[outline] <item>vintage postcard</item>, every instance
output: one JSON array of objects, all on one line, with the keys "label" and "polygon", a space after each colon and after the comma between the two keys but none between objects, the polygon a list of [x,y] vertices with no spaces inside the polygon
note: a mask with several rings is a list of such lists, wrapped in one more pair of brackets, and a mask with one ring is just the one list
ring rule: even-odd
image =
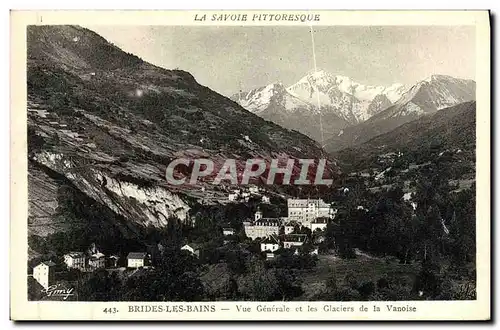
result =
[{"label": "vintage postcard", "polygon": [[16,320],[490,320],[490,29],[488,11],[223,11],[11,11],[11,249],[11,319]]}]

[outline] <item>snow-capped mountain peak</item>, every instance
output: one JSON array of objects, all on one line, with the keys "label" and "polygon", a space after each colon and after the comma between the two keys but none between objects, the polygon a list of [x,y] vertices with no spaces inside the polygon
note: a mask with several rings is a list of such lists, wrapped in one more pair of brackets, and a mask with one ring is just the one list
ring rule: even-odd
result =
[{"label": "snow-capped mountain peak", "polygon": [[[409,88],[403,84],[395,83],[388,85],[369,85],[358,82],[347,76],[341,75],[334,75],[325,70],[310,71],[295,83],[287,87],[278,82],[247,92],[237,94],[231,98],[238,102],[245,108],[264,118],[287,128],[297,130],[319,141],[324,137],[328,138],[339,135],[345,135],[345,128],[367,121],[376,121],[389,118],[416,117],[464,102],[475,99],[475,82],[471,80],[460,79],[445,75],[436,74],[418,82]],[[321,132],[320,127],[323,127],[323,134]]]},{"label": "snow-capped mountain peak", "polygon": [[241,106],[252,112],[257,114],[262,111],[266,109],[270,104],[274,98],[286,92],[284,85],[280,82],[275,82],[266,86],[259,88],[246,92],[242,92],[232,97],[235,101],[239,102]]},{"label": "snow-capped mountain peak", "polygon": [[[388,106],[397,101],[406,90],[405,86],[401,84],[394,84],[390,86],[373,86],[361,84],[346,76],[340,75],[334,75],[324,70],[317,70],[319,71],[309,73],[294,84],[286,89],[289,93],[305,102],[309,103],[317,107],[334,109],[337,115],[351,123],[357,123],[366,120],[376,113],[375,110],[380,111],[386,108],[379,108],[380,105]],[[370,105],[378,95],[384,95],[389,102],[381,102],[378,99],[378,108]]]},{"label": "snow-capped mountain peak", "polygon": [[452,77],[452,76],[440,74],[434,74],[430,76],[423,80],[423,82],[427,82],[442,81],[447,81],[454,82],[461,79]]},{"label": "snow-capped mountain peak", "polygon": [[309,73],[298,81],[298,84],[307,82],[311,87],[317,90],[323,91],[329,88],[336,81],[336,77],[329,73],[323,70],[317,70],[319,71]]},{"label": "snow-capped mountain peak", "polygon": [[327,71],[322,69],[309,72],[295,83],[286,88],[282,83],[277,82],[246,92],[241,92],[230,97],[248,110],[264,118],[293,129],[298,129],[291,122],[290,117],[299,118],[303,126],[303,121],[313,121],[317,122],[314,127],[311,126],[306,134],[317,139],[318,130],[316,126],[321,120],[332,133],[338,132],[338,129],[364,121],[393,104],[407,88],[401,84],[395,84],[388,86],[374,86],[364,85],[355,81],[349,77],[341,75],[334,75]]},{"label": "snow-capped mountain peak", "polygon": [[410,115],[417,116],[421,115],[425,113],[430,113],[459,104],[465,102],[475,100],[475,82],[471,80],[457,78],[445,75],[440,75],[436,74],[418,82],[414,85],[396,102],[394,107],[378,114],[374,119],[406,116]]}]

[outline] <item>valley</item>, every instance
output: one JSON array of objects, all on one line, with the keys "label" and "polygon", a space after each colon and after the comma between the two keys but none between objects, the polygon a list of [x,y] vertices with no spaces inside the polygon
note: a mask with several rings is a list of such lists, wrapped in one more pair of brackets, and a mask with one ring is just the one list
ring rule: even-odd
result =
[{"label": "valley", "polygon": [[[27,107],[28,143],[28,253],[29,294],[32,300],[39,300],[39,267],[53,267],[57,284],[75,286],[80,301],[266,301],[475,300],[475,160],[475,82],[436,74],[413,85],[368,86],[322,70],[310,73],[288,87],[275,83],[228,98],[200,85],[189,71],[163,69],[124,51],[87,28],[60,25],[28,27]],[[313,160],[324,166],[325,176],[332,179],[327,186],[290,184],[289,180],[268,183],[265,170],[247,185],[231,181],[231,175],[219,185],[199,174],[203,167],[192,165],[199,159],[209,160],[215,169],[234,162],[234,171],[240,174],[249,158],[271,163],[273,159],[292,160],[290,168],[282,169],[281,175],[302,173],[300,160]],[[167,166],[175,159],[188,160],[175,174],[189,178],[194,172],[197,179],[178,185],[166,180]]]}]

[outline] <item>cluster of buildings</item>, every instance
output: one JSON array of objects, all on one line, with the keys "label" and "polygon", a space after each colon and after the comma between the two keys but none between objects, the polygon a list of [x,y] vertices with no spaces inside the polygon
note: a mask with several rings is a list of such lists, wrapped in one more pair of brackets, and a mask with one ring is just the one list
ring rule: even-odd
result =
[{"label": "cluster of buildings", "polygon": [[[305,234],[286,234],[278,235],[272,234],[274,235],[270,235],[260,242],[260,251],[266,253],[266,259],[270,260],[275,258],[275,254],[273,253],[281,248],[294,250],[294,254],[299,254],[299,248],[303,246],[307,241],[309,237]],[[318,248],[314,248],[309,254],[318,254]]]},{"label": "cluster of buildings", "polygon": [[[307,241],[309,237],[305,234],[297,234],[294,233],[290,234],[280,234],[282,235],[274,234],[269,235],[260,242],[260,251],[266,253],[267,260],[274,258],[274,252],[281,248],[288,249],[295,249],[294,253],[297,254],[299,253],[299,248],[303,246]],[[189,252],[192,255],[196,257],[200,257],[200,244],[194,243],[188,243],[181,247],[181,250]],[[317,248],[310,253],[315,254],[319,253]]]},{"label": "cluster of buildings", "polygon": [[378,162],[382,164],[389,164],[393,162],[394,162],[395,159],[403,156],[403,153],[399,152],[391,152],[383,154],[380,154],[378,157]]},{"label": "cluster of buildings", "polygon": [[273,252],[277,250],[282,247],[282,248],[289,249],[296,247],[301,247],[307,240],[307,234],[285,234],[283,235],[270,235],[262,241],[261,240],[260,246],[261,252]]},{"label": "cluster of buildings", "polygon": [[[308,241],[308,235],[294,232],[296,228],[304,227],[309,228],[312,232],[325,230],[330,220],[334,218],[337,210],[332,207],[321,199],[287,199],[288,217],[270,218],[264,218],[260,209],[256,212],[252,221],[245,221],[243,224],[246,236],[252,239],[262,238],[263,239],[260,243],[260,251],[266,253],[266,259],[274,259],[274,252],[281,248],[288,249],[294,249],[296,254],[298,254],[298,250]],[[319,249],[315,248],[310,254],[317,254]]]},{"label": "cluster of buildings", "polygon": [[[104,254],[98,251],[93,243],[88,252],[69,252],[63,256],[64,263],[67,269],[75,269],[86,272],[94,271],[94,270],[106,268],[117,268],[118,266],[119,257],[112,255],[107,258]],[[46,289],[54,283],[54,277],[57,264],[52,261],[43,261],[33,268],[33,278]],[[126,256],[127,262],[126,264],[128,268],[133,268],[148,267],[150,259],[150,255],[145,252],[131,252]]]},{"label": "cluster of buildings", "polygon": [[[293,249],[298,253],[298,248],[304,245],[309,237],[305,234],[296,233],[294,228],[305,227],[313,231],[325,229],[330,220],[334,218],[336,211],[321,199],[287,199],[288,216],[277,218],[265,218],[259,209],[255,214],[253,220],[243,222],[246,236],[253,239],[260,238],[264,239],[260,242],[260,251],[266,253],[268,259],[274,258],[274,252],[280,248]],[[107,257],[96,248],[93,243],[87,252],[81,252],[75,251],[67,253],[63,256],[64,263],[67,269],[76,269],[86,272],[104,268],[117,268],[120,257],[112,255]],[[33,268],[33,278],[46,289],[54,283],[54,275],[57,264],[52,261],[44,261]],[[126,258],[126,267],[135,269],[149,266],[151,256],[145,252],[130,252]],[[199,257],[200,253],[199,244],[185,244],[181,249]],[[235,192],[239,197],[259,193],[258,187],[251,187],[245,192]],[[232,228],[223,228],[223,234],[227,236],[234,235],[236,231]],[[316,248],[312,253],[318,253]]]},{"label": "cluster of buildings", "polygon": [[270,203],[270,199],[268,196],[264,195],[261,194],[259,188],[256,186],[251,185],[247,188],[240,189],[236,189],[232,190],[232,192],[228,194],[228,200],[232,202],[234,201],[238,201],[242,200],[246,202],[248,202],[251,196],[257,197],[260,196],[262,203]]},{"label": "cluster of buildings", "polygon": [[109,259],[95,247],[95,244],[93,244],[87,252],[69,252],[63,256],[65,263],[68,269],[77,269],[83,271],[90,271],[106,267],[107,265],[116,267],[118,256],[109,256]]},{"label": "cluster of buildings", "polygon": [[288,213],[288,217],[272,218],[263,218],[262,212],[259,210],[255,213],[253,221],[246,221],[243,223],[246,236],[253,239],[260,238],[264,238],[270,235],[279,235],[281,230],[285,234],[289,234],[293,232],[296,226],[309,228],[311,231],[324,230],[330,220],[334,218],[336,211],[328,204],[321,199],[287,199]]}]

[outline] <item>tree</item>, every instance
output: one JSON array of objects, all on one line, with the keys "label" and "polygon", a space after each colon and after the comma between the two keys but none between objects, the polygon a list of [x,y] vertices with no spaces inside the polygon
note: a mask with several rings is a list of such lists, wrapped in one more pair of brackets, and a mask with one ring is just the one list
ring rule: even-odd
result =
[{"label": "tree", "polygon": [[77,282],[77,286],[76,290],[78,294],[78,300],[85,301],[116,301],[120,300],[120,296],[121,282],[114,272],[110,274],[105,270],[98,270],[98,271],[91,273],[87,276],[80,278]]},{"label": "tree", "polygon": [[442,278],[439,275],[439,265],[435,262],[428,258],[423,261],[421,270],[417,276],[414,283],[413,290],[415,292],[422,292],[426,296],[431,298],[437,296],[441,291]]},{"label": "tree", "polygon": [[182,253],[178,250],[166,249],[162,261],[153,269],[144,269],[139,271],[127,280],[124,287],[123,300],[140,301],[194,301],[201,300],[204,295],[204,289],[199,277],[198,266],[194,257],[189,254]]},{"label": "tree", "polygon": [[449,227],[451,243],[451,254],[454,262],[453,264],[455,267],[463,269],[467,262],[474,262],[476,253],[476,230],[475,226],[476,220],[475,211],[475,186],[472,186],[471,188],[458,193],[453,203],[453,211]]},{"label": "tree", "polygon": [[337,278],[335,274],[334,274],[330,276],[325,280],[325,286],[327,290],[334,293],[338,291],[338,283]]},{"label": "tree", "polygon": [[294,272],[286,269],[275,269],[275,275],[278,283],[277,290],[277,295],[283,300],[290,300],[303,294],[303,290],[301,286],[301,282],[298,279],[294,274]]},{"label": "tree", "polygon": [[420,214],[421,224],[420,223],[419,237],[421,241],[422,258],[424,261],[430,258],[436,258],[439,254],[439,247],[441,236],[443,230],[441,220],[441,216],[437,207],[430,206],[426,214]]},{"label": "tree", "polygon": [[278,280],[274,271],[267,271],[262,263],[256,260],[252,266],[252,270],[246,275],[239,278],[238,285],[240,293],[247,299],[253,301],[266,301],[275,300],[278,295]]},{"label": "tree", "polygon": [[182,223],[179,218],[174,217],[170,217],[167,221],[167,226],[165,231],[166,231],[164,239],[161,241],[166,248],[173,249],[180,249],[183,243],[182,228],[183,227]]},{"label": "tree", "polygon": [[369,300],[370,295],[372,295],[375,291],[375,285],[373,282],[369,281],[362,284],[358,287],[358,291],[360,294],[363,300]]}]

